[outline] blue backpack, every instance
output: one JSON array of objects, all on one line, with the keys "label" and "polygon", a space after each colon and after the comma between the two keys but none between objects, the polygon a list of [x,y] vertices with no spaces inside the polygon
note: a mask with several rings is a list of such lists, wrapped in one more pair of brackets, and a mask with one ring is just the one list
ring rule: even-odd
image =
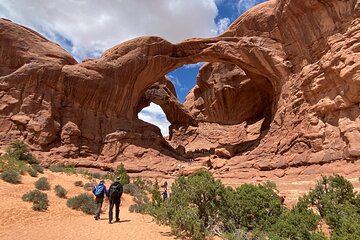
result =
[{"label": "blue backpack", "polygon": [[104,185],[100,184],[102,185],[97,185],[94,190],[93,193],[94,191],[95,196],[101,196],[104,190]]}]

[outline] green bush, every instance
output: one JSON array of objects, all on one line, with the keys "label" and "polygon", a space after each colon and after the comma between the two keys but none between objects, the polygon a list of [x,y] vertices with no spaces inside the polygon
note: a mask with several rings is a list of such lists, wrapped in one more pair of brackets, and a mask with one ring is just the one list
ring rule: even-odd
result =
[{"label": "green bush", "polygon": [[103,174],[99,173],[100,172],[97,172],[89,174],[94,178],[97,179],[102,179],[103,178]]},{"label": "green bush", "polygon": [[35,183],[35,187],[40,190],[50,190],[50,185],[47,179],[48,178],[42,177],[38,179]]},{"label": "green bush", "polygon": [[160,188],[158,182],[158,181],[156,178],[155,181],[152,187],[151,188],[150,192],[152,197],[152,205],[155,207],[159,207],[162,202],[162,197],[160,192]]},{"label": "green bush", "polygon": [[246,230],[254,230],[263,231],[276,222],[283,211],[281,200],[274,191],[272,186],[267,185],[269,184],[255,186],[250,184],[244,184],[234,190],[228,186],[224,192],[224,200],[220,207],[221,208],[220,215],[222,215],[225,231],[238,228],[240,227]]},{"label": "green bush", "polygon": [[280,215],[279,220],[275,224],[270,227],[271,235],[270,233],[271,238],[289,239],[309,240],[313,239],[314,234],[319,234],[316,232],[317,228],[320,218],[311,210],[305,208],[299,207],[292,208],[294,209],[284,211],[282,215]]},{"label": "green bush", "polygon": [[61,185],[56,185],[54,188],[54,190],[57,196],[61,198],[66,198],[67,192]]},{"label": "green bush", "polygon": [[152,188],[153,185],[151,181],[149,180],[145,180],[139,177],[138,177],[133,181],[133,185],[134,183],[139,189],[144,190],[150,192]]},{"label": "green bush", "polygon": [[63,165],[59,164],[52,164],[54,165],[50,165],[48,169],[52,172],[63,172],[65,171],[65,167]]},{"label": "green bush", "polygon": [[[203,239],[207,233],[216,227],[222,221],[221,216],[221,206],[223,203],[225,189],[219,180],[215,180],[209,172],[201,171],[187,177],[181,177],[176,180],[172,186],[173,195],[169,201],[154,200],[159,203],[152,203],[152,207],[149,212],[161,223],[170,225],[174,233],[178,236],[192,237],[194,239]],[[158,197],[158,184],[154,188],[154,192]]]},{"label": "green bush", "polygon": [[5,181],[10,183],[17,184],[21,183],[21,177],[19,173],[17,171],[13,170],[7,170],[5,171],[0,174],[0,178]]},{"label": "green bush", "polygon": [[10,145],[6,151],[7,155],[14,158],[14,159],[22,161],[25,161],[30,164],[38,163],[37,159],[31,154],[27,145],[22,142],[18,140],[16,141]]},{"label": "green bush", "polygon": [[83,187],[84,184],[83,183],[80,179],[79,181],[75,181],[74,184],[75,186],[79,187]]},{"label": "green bush", "polygon": [[[307,240],[325,240],[326,238],[323,232],[319,231],[319,222],[321,218],[331,229],[331,240],[360,239],[360,195],[354,191],[351,183],[341,176],[336,175],[322,178],[315,187],[306,195],[300,198],[296,206],[289,210],[284,207],[280,198],[277,194],[276,185],[270,182],[258,185],[244,184],[235,189],[229,187],[225,188],[220,181],[215,181],[209,172],[200,171],[187,177],[178,177],[172,186],[172,197],[167,201],[162,201],[157,180],[148,192],[144,190],[144,183],[139,179],[135,185],[129,184],[126,188],[126,192],[132,193],[135,197],[135,204],[130,206],[129,210],[133,212],[148,213],[152,215],[158,223],[169,225],[176,236],[197,239],[204,239],[215,232],[223,238],[234,240],[240,239]],[[151,203],[145,198],[150,193],[152,197]]]},{"label": "green bush", "polygon": [[47,194],[42,192],[38,190],[33,190],[23,195],[22,198],[25,201],[33,202],[33,210],[39,211],[46,210],[49,205]]},{"label": "green bush", "polygon": [[141,189],[139,188],[138,187],[138,186],[133,183],[130,183],[123,186],[123,192],[127,194],[130,194],[131,196],[135,196],[141,193]]},{"label": "green bush", "polygon": [[91,191],[96,185],[96,183],[92,182],[87,182],[89,183],[85,183],[83,187],[86,191]]},{"label": "green bush", "polygon": [[23,161],[16,160],[15,158],[8,156],[10,155],[6,155],[1,157],[0,158],[0,171],[4,172],[5,171],[9,170],[13,170],[19,173],[20,174],[25,174],[26,171],[27,173],[28,168],[27,163]]},{"label": "green bush", "polygon": [[120,182],[122,185],[126,185],[126,184],[130,183],[130,178],[128,174],[127,173],[126,169],[125,169],[123,164],[121,162],[121,164],[117,166],[116,170],[113,172],[110,171],[105,174],[104,178],[109,179],[113,181],[114,181],[116,177],[118,177],[120,178]]},{"label": "green bush", "polygon": [[94,214],[96,209],[96,202],[92,197],[91,195],[84,193],[77,196],[70,198],[67,202],[67,206],[73,209],[80,210],[87,214]]},{"label": "green bush", "polygon": [[331,176],[324,176],[317,184],[314,189],[311,190],[308,195],[304,196],[301,202],[304,206],[316,208],[320,215],[330,227],[332,231],[331,240],[350,239],[360,239],[360,206],[359,201],[360,197],[358,193],[354,191],[352,184],[342,176],[336,175]]},{"label": "green bush", "polygon": [[39,173],[43,174],[44,172],[44,168],[39,164],[33,164],[31,165],[32,169],[33,169]]},{"label": "green bush", "polygon": [[141,213],[145,213],[148,207],[149,200],[148,196],[144,193],[137,193],[135,196],[135,204],[130,205],[129,207],[129,211],[132,212]]},{"label": "green bush", "polygon": [[75,166],[71,165],[66,165],[64,168],[63,172],[68,175],[70,175],[77,174],[77,170],[76,170]]},{"label": "green bush", "polygon": [[28,168],[28,172],[30,176],[35,177],[39,176],[38,175],[38,172],[34,169],[32,168]]}]

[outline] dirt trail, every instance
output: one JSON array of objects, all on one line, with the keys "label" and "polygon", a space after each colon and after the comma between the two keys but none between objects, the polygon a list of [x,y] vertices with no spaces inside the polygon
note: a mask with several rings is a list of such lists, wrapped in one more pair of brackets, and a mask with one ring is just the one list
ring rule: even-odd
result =
[{"label": "dirt trail", "polygon": [[[86,179],[80,176],[69,176],[63,173],[54,173],[46,171],[45,174],[40,174],[39,177],[43,175],[47,177],[53,190],[45,191],[48,195],[50,206],[46,212],[36,212],[31,209],[33,203],[24,202],[21,198],[23,194],[31,190],[35,189],[34,182],[39,178],[33,178],[29,176],[23,176],[22,184],[15,185],[0,181],[0,240],[15,240],[19,239],[36,240],[54,239],[69,240],[85,239],[89,240],[102,239],[121,239],[138,240],[151,239],[166,240],[175,239],[170,233],[170,228],[157,225],[150,216],[133,213],[128,212],[128,208],[132,203],[132,197],[127,195],[123,198],[120,210],[121,223],[108,224],[108,218],[107,213],[108,205],[107,201],[103,206],[104,212],[101,216],[101,221],[95,221],[93,216],[71,209],[66,206],[66,199],[57,198],[53,189],[55,185],[59,184],[68,190],[68,197],[74,196],[86,191],[81,187],[74,187],[74,181],[81,180],[86,183]],[[110,186],[109,181],[105,185]]]}]

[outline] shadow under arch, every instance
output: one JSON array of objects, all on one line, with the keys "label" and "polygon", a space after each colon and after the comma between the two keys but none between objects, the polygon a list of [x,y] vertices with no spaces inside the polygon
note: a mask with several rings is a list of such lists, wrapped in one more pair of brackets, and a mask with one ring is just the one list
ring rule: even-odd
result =
[{"label": "shadow under arch", "polygon": [[[231,148],[235,154],[240,154],[245,151],[252,149],[258,145],[269,129],[276,107],[276,102],[274,89],[270,82],[262,76],[256,74],[246,75],[237,65],[221,63],[207,63],[203,65],[198,74],[197,87],[192,90],[189,94],[194,94],[189,97],[195,101],[200,98],[208,102],[207,106],[212,108],[208,110],[204,115],[209,115],[213,112],[221,112],[216,116],[227,115],[227,119],[219,119],[214,116],[203,121],[190,113],[189,109],[178,101],[174,87],[171,81],[165,77],[154,84],[146,91],[138,107],[138,111],[151,102],[158,104],[164,111],[171,125],[169,130],[170,134],[168,141],[172,139],[172,134],[175,130],[179,136],[179,129],[187,129],[188,126],[198,126],[198,122],[209,122],[227,125],[234,125],[246,122],[249,126],[259,121],[262,121],[259,137],[250,141],[246,140],[242,140],[238,143],[234,144],[221,143],[217,147],[226,148]],[[210,100],[202,95],[199,84],[205,85],[208,79],[210,83],[223,84],[230,87],[224,88],[224,94]],[[210,149],[196,149],[196,151],[187,151],[188,155],[207,156],[215,153]],[[218,75],[223,72],[225,76],[220,78],[223,79],[229,78],[224,82],[216,82],[216,79],[211,79],[212,75]],[[203,90],[213,93],[211,86],[206,85]],[[221,99],[225,96],[229,96],[235,99]],[[231,73],[226,74],[226,70]],[[182,146],[183,151],[183,155],[185,150]]]}]

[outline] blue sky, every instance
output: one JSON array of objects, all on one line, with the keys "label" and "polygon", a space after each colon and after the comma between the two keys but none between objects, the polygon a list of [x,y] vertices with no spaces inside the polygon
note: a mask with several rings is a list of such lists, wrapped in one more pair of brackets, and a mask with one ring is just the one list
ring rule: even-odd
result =
[{"label": "blue sky", "polygon": [[[253,6],[267,0],[140,0],[109,0],[105,1],[91,0],[82,1],[76,0],[0,0],[0,16],[29,27],[39,32],[49,39],[58,43],[76,58],[80,63],[83,58],[98,57],[107,49],[115,45],[138,36],[151,35],[160,36],[174,43],[193,37],[212,37],[221,33],[244,12]],[[183,102],[187,94],[194,86],[201,63],[191,65],[186,65],[167,74],[174,84],[180,101]],[[164,136],[168,134],[168,122],[161,109],[154,103],[139,113],[139,118],[159,126]]]}]

